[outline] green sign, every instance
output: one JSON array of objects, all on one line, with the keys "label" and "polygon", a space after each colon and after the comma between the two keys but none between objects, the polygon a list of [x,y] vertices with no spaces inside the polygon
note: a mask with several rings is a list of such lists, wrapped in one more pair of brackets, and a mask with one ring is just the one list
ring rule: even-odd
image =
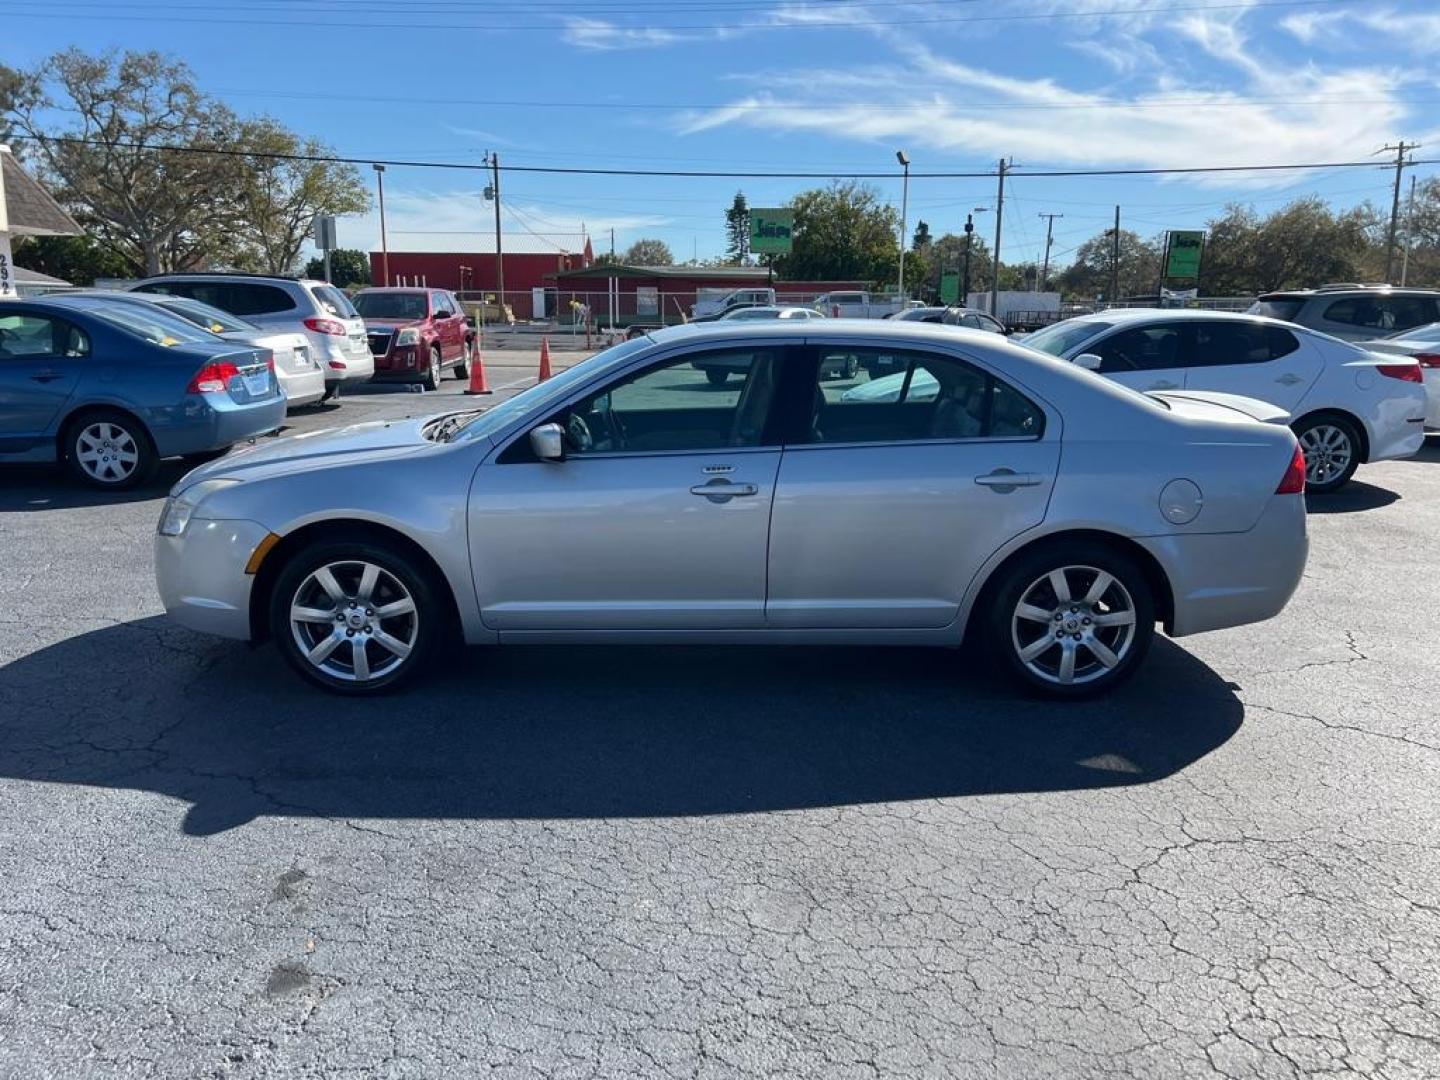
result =
[{"label": "green sign", "polygon": [[753,208],[749,211],[750,231],[750,251],[757,254],[789,254],[792,250],[793,211],[789,209],[759,209]]},{"label": "green sign", "polygon": [[1204,231],[1169,231],[1167,247],[1168,253],[1164,276],[1168,279],[1181,279],[1192,280],[1199,277],[1205,235]]},{"label": "green sign", "polygon": [[960,278],[959,272],[942,272],[940,283],[940,298],[942,303],[946,305],[955,305],[959,303]]}]

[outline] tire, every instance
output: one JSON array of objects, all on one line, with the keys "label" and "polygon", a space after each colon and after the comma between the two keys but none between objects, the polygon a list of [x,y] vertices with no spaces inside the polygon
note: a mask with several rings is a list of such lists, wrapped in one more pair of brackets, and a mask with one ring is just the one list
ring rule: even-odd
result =
[{"label": "tire", "polygon": [[705,374],[708,382],[711,386],[722,386],[728,381],[729,371],[722,369],[712,369],[705,370]]},{"label": "tire", "polygon": [[439,345],[433,345],[429,352],[429,365],[421,380],[422,384],[426,390],[432,391],[438,390],[443,376],[443,357]]},{"label": "tire", "polygon": [[[1021,555],[987,593],[990,605],[985,617],[987,643],[1010,674],[1031,691],[1044,696],[1067,699],[1091,697],[1112,690],[1134,674],[1147,652],[1154,637],[1155,603],[1148,580],[1134,561],[1098,542],[1047,543]],[[1068,596],[1060,596],[1060,574]]]},{"label": "tire", "polygon": [[473,340],[466,339],[461,358],[454,367],[454,375],[461,380],[467,380],[469,376],[469,367],[473,356],[474,346]]},{"label": "tire", "polygon": [[[308,682],[336,693],[355,697],[390,692],[415,678],[429,665],[449,633],[448,611],[434,582],[409,559],[382,542],[366,540],[320,540],[295,554],[280,572],[269,599],[270,631],[287,662]],[[304,612],[306,617],[292,618],[294,612]],[[376,614],[392,608],[390,615]]]},{"label": "tire", "polygon": [[88,410],[68,423],[62,443],[63,456],[73,475],[91,487],[104,490],[127,490],[146,482],[153,474],[158,464],[158,457],[146,427],[133,417],[114,409]]},{"label": "tire", "polygon": [[1349,482],[1360,462],[1362,444],[1355,424],[1347,418],[1335,413],[1319,413],[1302,419],[1292,429],[1300,443],[1306,462],[1306,491],[1318,494],[1329,494],[1339,489]]}]

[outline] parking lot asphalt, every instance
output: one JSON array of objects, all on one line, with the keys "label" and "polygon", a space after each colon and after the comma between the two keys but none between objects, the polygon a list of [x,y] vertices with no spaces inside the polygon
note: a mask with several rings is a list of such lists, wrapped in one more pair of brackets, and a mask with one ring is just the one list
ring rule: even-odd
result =
[{"label": "parking lot asphalt", "polygon": [[[0,1076],[31,1077],[573,1077],[1433,1077],[1440,1074],[1440,620],[1440,445],[1415,460],[1364,468],[1347,492],[1312,503],[1310,568],[1292,605],[1272,622],[1158,645],[1140,676],[1108,700],[1062,705],[1025,700],[966,655],[937,650],[546,647],[467,652],[411,693],[376,701],[343,701],[302,686],[272,649],[204,638],[166,623],[154,592],[150,540],[174,466],[134,495],[93,495],[46,469],[0,470]],[[454,381],[439,396],[373,388],[292,419],[294,430],[441,409],[460,399]],[[489,365],[491,385],[528,381],[533,353]]]}]

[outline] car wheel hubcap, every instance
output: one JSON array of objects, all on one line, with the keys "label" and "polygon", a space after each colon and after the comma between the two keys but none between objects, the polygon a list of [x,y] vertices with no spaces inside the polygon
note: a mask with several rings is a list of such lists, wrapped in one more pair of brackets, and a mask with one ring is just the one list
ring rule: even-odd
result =
[{"label": "car wheel hubcap", "polygon": [[1306,465],[1306,483],[1321,485],[1331,482],[1343,474],[1350,464],[1353,454],[1350,437],[1345,431],[1335,425],[1321,424],[1307,429],[1299,438]]},{"label": "car wheel hubcap", "polygon": [[331,562],[306,576],[291,598],[290,621],[295,643],[310,664],[331,677],[361,684],[387,675],[404,663],[413,650],[420,625],[413,596],[396,576],[373,563],[360,560]]},{"label": "car wheel hubcap", "polygon": [[1119,666],[1134,645],[1136,617],[1133,599],[1123,584],[1108,572],[1088,566],[1065,566],[1041,575],[1023,592],[1012,616],[1012,643],[1018,657],[1032,673],[1047,682],[1064,685],[1092,682]]},{"label": "car wheel hubcap", "polygon": [[133,435],[121,426],[106,422],[89,424],[78,433],[75,446],[76,460],[87,476],[102,483],[115,483],[125,480],[134,472],[139,462],[139,448]]}]

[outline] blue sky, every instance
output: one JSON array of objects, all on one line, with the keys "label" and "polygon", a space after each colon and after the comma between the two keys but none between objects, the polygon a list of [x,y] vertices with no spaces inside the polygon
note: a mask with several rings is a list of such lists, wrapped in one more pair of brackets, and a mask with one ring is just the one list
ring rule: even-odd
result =
[{"label": "blue sky", "polygon": [[[267,113],[349,155],[477,163],[488,148],[509,165],[721,170],[892,171],[895,178],[874,182],[898,207],[901,185],[893,151],[905,147],[916,171],[991,169],[1001,155],[1016,160],[1005,211],[1004,261],[1037,258],[1044,241],[1043,213],[1057,213],[1053,260],[1063,266],[1076,246],[1108,225],[1117,202],[1125,225],[1143,233],[1198,227],[1234,199],[1268,210],[1312,192],[1345,206],[1367,199],[1388,206],[1391,171],[1368,169],[1174,178],[1027,178],[1026,169],[1223,165],[1364,159],[1399,137],[1424,144],[1419,157],[1440,157],[1440,6],[1433,0],[942,0],[878,5],[841,0],[786,4],[747,0],[409,0],[8,0],[0,61],[25,67],[58,48],[160,48],[190,63],[202,86],[244,113]],[[814,181],[505,175],[506,231],[573,235],[583,222],[599,250],[650,235],[666,240],[679,260],[723,250],[722,213],[737,187],[757,206],[778,205]],[[464,250],[467,231],[492,228],[479,173],[391,168],[385,178],[391,249]],[[935,234],[958,230],[969,208],[994,205],[994,180],[912,179],[909,224],[924,218]],[[341,246],[378,247],[374,214],[340,222]],[[989,237],[994,218],[983,213],[978,226]]]}]

